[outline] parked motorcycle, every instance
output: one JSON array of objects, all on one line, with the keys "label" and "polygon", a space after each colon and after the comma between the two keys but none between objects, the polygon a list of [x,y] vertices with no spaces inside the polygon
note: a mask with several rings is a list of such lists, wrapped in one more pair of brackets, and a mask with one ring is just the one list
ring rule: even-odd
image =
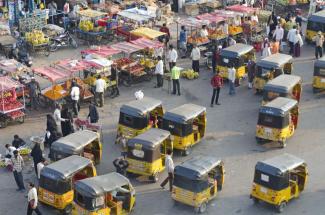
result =
[{"label": "parked motorcycle", "polygon": [[74,40],[68,31],[56,37],[49,39],[51,40],[50,47],[50,51],[53,52],[57,50],[57,49],[61,47],[65,47],[72,46],[73,48],[77,48],[78,46],[78,45],[75,39]]},{"label": "parked motorcycle", "polygon": [[23,64],[29,67],[33,66],[32,65],[32,59],[28,52],[26,47],[21,46],[19,47],[14,45],[11,50],[9,55],[9,59],[14,59]]}]

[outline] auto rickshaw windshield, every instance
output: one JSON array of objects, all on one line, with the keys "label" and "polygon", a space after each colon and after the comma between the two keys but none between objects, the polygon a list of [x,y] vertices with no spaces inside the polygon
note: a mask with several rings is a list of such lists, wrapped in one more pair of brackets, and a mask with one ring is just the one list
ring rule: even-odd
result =
[{"label": "auto rickshaw windshield", "polygon": [[325,28],[325,24],[323,23],[312,21],[308,21],[307,26],[307,30],[309,30],[317,32],[319,31],[324,32]]},{"label": "auto rickshaw windshield", "polygon": [[259,114],[258,121],[258,125],[260,125],[268,127],[281,129],[287,127],[289,124],[289,115],[287,114],[284,116],[277,116],[268,114],[260,113]]},{"label": "auto rickshaw windshield", "polygon": [[121,112],[120,115],[119,119],[119,123],[122,125],[136,129],[142,129],[146,128],[149,122],[149,117],[150,116],[146,115],[142,117],[137,117],[126,114]]},{"label": "auto rickshaw windshield", "polygon": [[136,149],[138,148],[128,146],[128,152],[127,157],[131,159],[139,160],[143,161],[152,162],[160,158],[161,154],[160,151],[160,147],[157,147],[152,150],[144,149],[145,148],[140,149]]},{"label": "auto rickshaw windshield", "polygon": [[90,211],[93,211],[98,210],[104,207],[105,202],[104,200],[104,196],[99,196],[95,198],[86,196],[79,193],[80,192],[75,191],[74,196],[74,200],[77,204],[86,209]]},{"label": "auto rickshaw windshield", "polygon": [[180,187],[180,188],[191,191],[197,193],[201,192],[205,190],[209,187],[209,184],[207,178],[205,181],[204,179],[200,180],[192,180],[187,178],[183,176],[177,175],[175,175],[174,178],[174,183],[173,181],[174,186]]},{"label": "auto rickshaw windshield", "polygon": [[44,189],[54,193],[57,194],[61,195],[71,190],[72,188],[70,180],[53,179],[42,176],[41,177],[39,182],[39,186]]},{"label": "auto rickshaw windshield", "polygon": [[179,136],[182,137],[186,136],[192,133],[193,132],[193,128],[191,123],[188,123],[184,124],[171,121],[167,120],[163,120],[162,129],[167,130],[173,135]]},{"label": "auto rickshaw windshield", "polygon": [[233,63],[235,68],[242,66],[244,63],[244,59],[242,58],[231,58],[223,56],[221,56],[219,62],[218,62],[220,66],[231,67]]},{"label": "auto rickshaw windshield", "polygon": [[289,176],[288,172],[284,173],[283,175],[279,175],[275,176],[273,175],[267,174],[258,170],[255,170],[254,181],[255,183],[267,188],[278,191],[287,188],[289,185]]}]

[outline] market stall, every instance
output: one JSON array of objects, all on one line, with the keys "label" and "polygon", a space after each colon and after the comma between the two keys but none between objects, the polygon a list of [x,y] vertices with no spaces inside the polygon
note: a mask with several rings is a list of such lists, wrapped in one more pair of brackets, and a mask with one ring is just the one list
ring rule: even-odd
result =
[{"label": "market stall", "polygon": [[141,27],[136,29],[132,31],[131,30],[131,34],[136,35],[134,36],[142,37],[153,40],[166,35],[166,33],[162,32],[146,27]]},{"label": "market stall", "polygon": [[81,54],[84,59],[87,55],[96,55],[105,58],[111,58],[112,56],[120,54],[122,52],[121,50],[117,50],[109,46],[99,46],[97,47],[92,48],[84,50],[83,51],[82,49]]},{"label": "market stall", "polygon": [[226,21],[226,23],[228,26],[228,31],[229,35],[235,36],[239,36],[243,33],[243,29],[241,25],[241,17],[243,17],[243,14],[238,12],[223,10],[215,10],[213,14],[214,14],[217,16],[223,17]]},{"label": "market stall", "polygon": [[46,56],[49,56],[50,52],[50,42],[49,37],[48,37],[40,30],[33,30],[30,32],[26,32],[25,35],[25,39],[27,43],[27,46],[30,51],[35,54],[36,53],[42,54]]},{"label": "market stall", "polygon": [[16,122],[23,123],[25,118],[25,112],[24,114],[25,104],[25,100],[23,100],[23,103],[17,100],[17,96],[16,91],[17,88],[23,88],[23,86],[17,82],[13,81],[11,78],[4,76],[0,78],[0,128],[3,128],[7,126],[9,122]]}]

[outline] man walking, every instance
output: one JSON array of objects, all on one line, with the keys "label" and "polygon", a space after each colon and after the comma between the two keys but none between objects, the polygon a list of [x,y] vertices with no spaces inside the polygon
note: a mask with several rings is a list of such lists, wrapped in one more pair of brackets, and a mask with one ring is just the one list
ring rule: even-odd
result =
[{"label": "man walking", "polygon": [[168,59],[170,70],[172,70],[172,69],[176,64],[176,63],[178,56],[177,52],[173,46],[172,44],[170,45],[169,46]]},{"label": "man walking", "polygon": [[289,54],[293,54],[294,46],[295,39],[296,35],[296,26],[293,26],[293,28],[289,30],[287,37],[287,39],[289,42],[289,48],[290,46]]},{"label": "man walking", "polygon": [[187,43],[187,34],[185,26],[181,26],[181,28],[179,40],[179,48],[181,56],[181,58],[185,58],[186,57]]},{"label": "man walking", "polygon": [[14,136],[14,140],[12,142],[12,146],[15,146],[13,147],[18,148],[26,144],[26,142],[16,134]]},{"label": "man walking", "polygon": [[[104,103],[104,92],[106,87],[106,83],[104,79],[103,79],[100,74],[97,79],[95,83],[96,89],[96,94],[95,99],[97,106],[102,107],[103,107]],[[99,104],[98,106],[98,101],[97,101],[99,98]]]},{"label": "man walking", "polygon": [[166,179],[162,182],[160,186],[164,189],[164,187],[169,181],[169,191],[172,192],[173,181],[174,177],[174,164],[172,158],[172,153],[171,149],[168,149],[165,161],[165,167],[168,173],[168,175]]},{"label": "man walking", "polygon": [[194,44],[193,47],[191,54],[192,62],[192,68],[194,71],[195,72],[199,73],[199,61],[201,56],[200,49],[196,46],[198,45]]},{"label": "man walking", "polygon": [[276,29],[273,34],[273,38],[278,42],[279,42],[279,44],[280,46],[284,35],[284,29],[282,28],[280,23],[279,23]]},{"label": "man walking", "polygon": [[56,104],[56,108],[54,112],[53,117],[56,123],[57,127],[57,132],[60,134],[62,134],[62,130],[61,123],[62,122],[68,121],[68,119],[65,119],[61,117],[62,104],[61,106],[61,104]]},{"label": "man walking", "polygon": [[179,80],[180,76],[180,68],[176,67],[176,65],[174,65],[171,70],[171,75],[173,86],[173,90],[172,94],[175,95],[176,95],[176,87],[177,89],[178,96],[182,95],[180,93],[180,84]]},{"label": "man walking", "polygon": [[220,90],[223,85],[223,80],[221,76],[220,75],[219,71],[217,71],[215,75],[212,77],[211,81],[211,85],[213,88],[213,92],[211,100],[211,107],[213,107],[214,101],[215,99],[215,104],[218,105],[220,105],[219,101],[218,103],[219,98]]},{"label": "man walking", "polygon": [[17,191],[23,191],[25,190],[25,186],[24,185],[22,172],[24,164],[23,158],[20,156],[17,150],[16,149],[13,153],[14,155],[12,159],[11,157],[11,160],[13,164],[13,172],[15,181],[18,187]]},{"label": "man walking", "polygon": [[32,76],[31,81],[28,86],[29,90],[29,93],[31,105],[31,109],[38,110],[38,106],[40,105],[38,97],[39,97],[40,92],[41,92],[39,83],[36,81],[34,77],[33,78]]},{"label": "man walking", "polygon": [[80,94],[80,90],[75,81],[72,81],[72,86],[70,94],[73,106],[73,110],[75,118],[76,117],[78,117],[78,113],[80,108],[79,103]]},{"label": "man walking", "polygon": [[164,67],[163,69],[164,65],[164,64],[161,57],[159,55],[157,59],[158,61],[158,62],[155,68],[155,74],[157,78],[157,85],[154,87],[157,88],[162,87],[163,85],[163,81]]},{"label": "man walking", "polygon": [[254,77],[255,77],[255,65],[256,65],[254,61],[250,59],[247,64],[248,74],[248,88],[251,89],[252,89]]},{"label": "man walking", "polygon": [[229,88],[229,95],[234,95],[235,93],[235,83],[236,75],[236,71],[233,64],[232,63],[231,68],[228,68],[228,72]]},{"label": "man walking", "polygon": [[36,189],[34,184],[30,182],[29,185],[29,191],[27,196],[28,200],[28,202],[27,215],[32,215],[35,210],[35,212],[36,214],[41,215],[43,215],[42,214],[38,208],[38,202],[37,189]]},{"label": "man walking", "polygon": [[323,51],[324,37],[321,31],[319,31],[317,35],[313,38],[313,40],[316,44],[315,49],[315,56],[317,60],[319,55],[321,58],[323,54]]},{"label": "man walking", "polygon": [[128,161],[124,158],[126,157],[118,157],[120,158],[116,158],[113,162],[114,167],[116,168],[116,172],[124,176],[126,176],[126,169],[127,169],[129,165]]}]

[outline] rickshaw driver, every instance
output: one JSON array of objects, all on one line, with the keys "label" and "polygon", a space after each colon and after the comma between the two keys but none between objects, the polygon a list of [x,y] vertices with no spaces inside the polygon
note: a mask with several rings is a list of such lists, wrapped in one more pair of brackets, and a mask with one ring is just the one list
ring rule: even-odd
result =
[{"label": "rickshaw driver", "polygon": [[113,191],[112,190],[111,194],[113,198],[117,202],[121,201],[122,202],[122,206],[123,208],[127,208],[128,207],[127,203],[126,199],[127,201],[127,195],[124,194],[129,194],[127,193],[131,192],[126,189],[122,187],[118,187]]}]

